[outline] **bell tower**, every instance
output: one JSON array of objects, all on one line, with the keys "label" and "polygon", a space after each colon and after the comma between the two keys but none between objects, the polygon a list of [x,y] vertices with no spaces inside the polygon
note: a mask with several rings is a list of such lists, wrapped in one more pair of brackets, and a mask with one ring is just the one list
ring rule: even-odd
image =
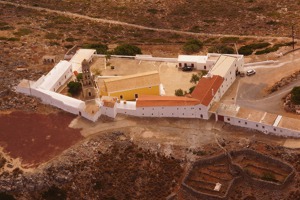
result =
[{"label": "bell tower", "polygon": [[90,64],[85,60],[83,60],[82,65],[82,82],[81,80],[83,95],[84,99],[89,100],[87,99],[92,99],[96,97],[96,85],[94,81],[94,78],[90,71]]}]

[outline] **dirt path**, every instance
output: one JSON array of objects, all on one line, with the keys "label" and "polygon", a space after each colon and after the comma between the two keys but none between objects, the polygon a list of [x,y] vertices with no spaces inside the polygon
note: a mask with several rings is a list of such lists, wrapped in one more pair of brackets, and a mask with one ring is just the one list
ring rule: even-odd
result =
[{"label": "dirt path", "polygon": [[222,34],[200,33],[196,33],[192,32],[184,31],[169,29],[163,29],[150,27],[134,24],[124,22],[115,20],[111,20],[100,18],[91,17],[84,15],[69,12],[65,11],[61,11],[49,9],[47,8],[37,7],[21,4],[8,2],[4,1],[0,1],[1,4],[11,5],[35,10],[40,11],[45,11],[49,13],[53,13],[70,17],[84,19],[100,23],[117,25],[144,30],[150,30],[160,32],[164,32],[180,34],[184,35],[201,36],[222,37],[237,37],[244,38],[265,39],[287,39],[287,37],[278,37],[266,36],[244,35],[234,35]]}]

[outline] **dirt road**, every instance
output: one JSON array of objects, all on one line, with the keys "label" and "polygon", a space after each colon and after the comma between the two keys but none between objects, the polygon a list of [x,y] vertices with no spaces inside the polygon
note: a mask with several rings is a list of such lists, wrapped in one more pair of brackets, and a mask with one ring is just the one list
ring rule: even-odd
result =
[{"label": "dirt road", "polygon": [[278,91],[268,95],[265,90],[282,78],[289,75],[298,70],[300,70],[300,59],[298,59],[300,52],[294,52],[294,53],[285,57],[280,58],[278,63],[273,64],[265,66],[255,66],[257,73],[256,75],[239,79],[239,80],[236,98],[236,102],[238,105],[251,108],[265,111],[273,113],[283,114],[287,115],[287,113],[283,110],[281,101],[284,96],[289,93],[292,88],[296,86],[300,85],[300,80],[293,82],[288,85],[283,87]]},{"label": "dirt road", "polygon": [[244,38],[265,39],[287,39],[287,37],[278,37],[266,36],[244,35],[235,35],[221,34],[201,33],[197,33],[184,31],[169,29],[165,29],[149,27],[135,24],[128,23],[120,21],[115,20],[111,20],[100,18],[91,17],[84,15],[69,12],[65,11],[61,11],[49,9],[47,8],[37,7],[21,4],[8,2],[6,1],[0,1],[1,4],[11,5],[39,11],[45,11],[49,13],[52,13],[60,15],[68,16],[68,17],[84,19],[100,23],[117,25],[144,30],[149,30],[153,31],[162,32],[174,33],[183,35],[200,36],[221,37],[237,37]]}]

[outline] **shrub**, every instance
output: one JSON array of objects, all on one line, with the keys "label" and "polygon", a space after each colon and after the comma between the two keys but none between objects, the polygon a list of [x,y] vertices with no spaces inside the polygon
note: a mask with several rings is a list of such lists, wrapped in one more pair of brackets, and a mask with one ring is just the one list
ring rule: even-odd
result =
[{"label": "shrub", "polygon": [[203,43],[199,40],[195,39],[191,39],[189,40],[185,43],[183,47],[183,51],[188,54],[196,53],[200,51],[200,50],[203,46]]},{"label": "shrub", "polygon": [[179,90],[175,90],[175,95],[178,96],[184,96],[184,91],[181,89],[177,89]]},{"label": "shrub", "polygon": [[277,182],[277,180],[274,175],[273,173],[269,172],[265,172],[262,177],[263,180],[274,182]]},{"label": "shrub", "polygon": [[20,38],[9,38],[6,40],[11,41],[20,41]]},{"label": "shrub", "polygon": [[229,54],[234,54],[234,49],[231,47],[224,45],[215,45],[217,46],[210,47],[208,50],[209,53],[214,53]]},{"label": "shrub", "polygon": [[191,94],[194,90],[196,86],[191,86],[193,87],[189,88],[189,94]]},{"label": "shrub", "polygon": [[46,39],[59,39],[59,36],[57,34],[53,33],[47,33],[45,36]]},{"label": "shrub", "polygon": [[200,26],[194,26],[188,31],[192,32],[197,33],[201,31],[201,30]]},{"label": "shrub", "polygon": [[239,41],[239,37],[224,37],[219,40],[223,43],[234,43]]},{"label": "shrub", "polygon": [[65,41],[69,42],[73,42],[77,40],[78,39],[72,38],[74,37],[70,37],[65,39],[67,40]]},{"label": "shrub", "polygon": [[76,78],[79,83],[83,78],[83,74],[82,73],[78,73],[78,76],[77,74]]},{"label": "shrub", "polygon": [[294,87],[291,92],[291,100],[294,104],[299,105],[300,105],[300,86],[296,87]]},{"label": "shrub", "polygon": [[21,29],[20,29],[16,32],[13,34],[20,37],[23,36],[28,35],[33,32],[29,29],[23,28]]},{"label": "shrub", "polygon": [[279,47],[274,45],[273,47],[270,47],[260,51],[258,51],[254,54],[258,55],[265,54],[277,51],[279,48]]},{"label": "shrub", "polygon": [[154,8],[151,8],[147,10],[149,13],[153,14],[157,14],[158,12],[158,10]]},{"label": "shrub", "polygon": [[67,195],[66,191],[63,190],[55,186],[51,186],[49,189],[42,194],[43,199],[48,200],[63,200],[67,199]]},{"label": "shrub", "polygon": [[3,200],[15,200],[15,198],[11,195],[4,192],[0,192],[0,199]]},{"label": "shrub", "polygon": [[64,16],[56,16],[53,20],[55,24],[71,24],[72,23],[72,19],[68,17]]},{"label": "shrub", "polygon": [[94,49],[96,50],[98,54],[107,54],[108,48],[108,46],[103,44],[93,43],[95,44],[85,44],[81,47],[83,48],[90,49]]},{"label": "shrub", "polygon": [[190,82],[195,84],[200,80],[200,76],[196,74],[192,74],[192,76],[190,80]]},{"label": "shrub", "polygon": [[80,93],[81,89],[81,83],[72,81],[67,84],[68,90],[68,91],[72,96],[77,95]]},{"label": "shrub", "polygon": [[244,56],[250,55],[255,51],[253,50],[265,48],[271,45],[269,44],[271,43],[252,43],[254,44],[245,45],[240,48],[239,48],[238,52],[241,54],[246,55]]},{"label": "shrub", "polygon": [[123,55],[134,56],[138,54],[142,54],[142,52],[140,48],[134,45],[128,44],[123,44],[118,46],[113,50],[113,54],[119,55]]},{"label": "shrub", "polygon": [[9,25],[9,24],[5,22],[1,22],[0,20],[0,30],[6,30],[15,29]]}]

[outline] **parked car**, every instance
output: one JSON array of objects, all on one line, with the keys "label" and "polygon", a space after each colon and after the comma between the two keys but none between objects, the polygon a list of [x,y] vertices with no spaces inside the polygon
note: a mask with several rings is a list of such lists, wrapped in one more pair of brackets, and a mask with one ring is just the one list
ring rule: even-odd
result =
[{"label": "parked car", "polygon": [[247,76],[250,76],[256,74],[256,71],[253,69],[251,69],[246,72]]},{"label": "parked car", "polygon": [[182,71],[193,71],[193,67],[187,66],[185,67],[184,68],[183,66]]}]

